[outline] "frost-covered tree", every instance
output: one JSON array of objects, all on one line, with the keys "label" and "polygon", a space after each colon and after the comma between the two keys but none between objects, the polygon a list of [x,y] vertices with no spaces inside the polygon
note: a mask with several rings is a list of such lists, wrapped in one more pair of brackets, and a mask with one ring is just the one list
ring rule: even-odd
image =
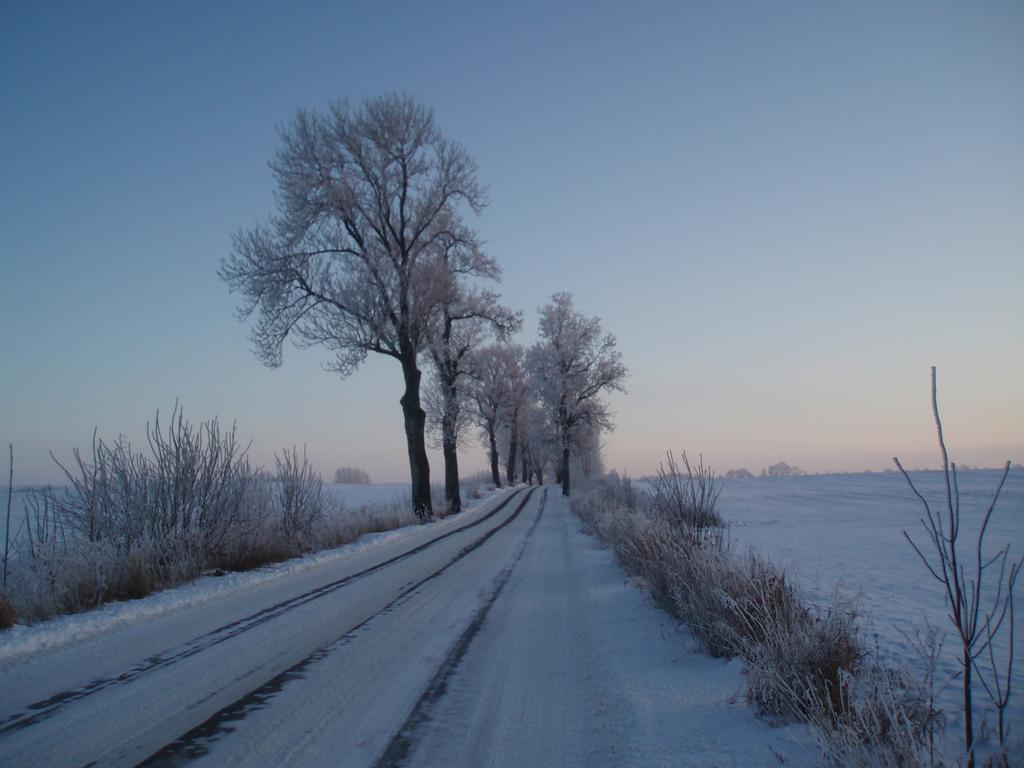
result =
[{"label": "frost-covered tree", "polygon": [[336,469],[333,482],[341,484],[371,484],[371,479],[369,475],[365,470],[354,467],[344,467]]},{"label": "frost-covered tree", "polygon": [[548,467],[556,465],[558,461],[558,438],[544,410],[542,410],[535,399],[531,398],[526,404],[522,420],[525,430],[523,442],[523,452],[525,457],[527,470],[539,486],[544,483],[544,474]]},{"label": "frost-covered tree", "polygon": [[526,428],[523,419],[527,405],[532,398],[532,387],[528,371],[525,366],[525,352],[520,345],[510,345],[509,350],[513,357],[506,370],[508,378],[507,382],[506,399],[500,418],[504,434],[504,441],[507,445],[506,455],[506,481],[510,486],[516,483],[516,464],[520,457],[521,444]]},{"label": "frost-covered tree", "polygon": [[725,473],[724,477],[728,479],[747,479],[755,477],[755,475],[745,468],[741,468],[737,469],[733,469],[729,470]]},{"label": "frost-covered tree", "polygon": [[427,342],[428,325],[448,281],[442,267],[445,244],[454,232],[466,233],[461,220],[462,208],[478,214],[486,204],[485,192],[476,179],[476,165],[463,147],[444,138],[436,126],[431,111],[405,95],[366,100],[357,110],[336,102],[326,113],[300,110],[291,124],[280,132],[282,145],[271,165],[275,176],[277,211],[266,225],[236,233],[232,254],[221,263],[220,276],[243,297],[239,317],[258,316],[251,333],[256,353],[267,366],[281,365],[283,341],[290,336],[300,346],[322,345],[335,355],[326,367],[346,377],[372,352],[392,357],[400,364],[405,386],[401,399],[412,485],[412,508],[421,519],[432,515],[425,437],[425,413],[421,405],[419,357]]},{"label": "frost-covered tree", "polygon": [[445,413],[447,407],[456,414],[454,428],[449,430],[449,434],[454,433],[457,448],[464,448],[467,444],[471,429],[476,423],[474,414],[475,405],[470,387],[461,385],[456,391],[458,401],[453,409],[446,401],[448,393],[440,381],[436,368],[432,366],[422,388],[422,401],[427,417],[426,426],[430,447],[439,450],[443,450]]},{"label": "frost-covered tree", "polygon": [[442,239],[440,257],[444,266],[445,283],[436,311],[428,328],[428,348],[434,367],[431,397],[444,459],[446,501],[450,514],[462,511],[458,462],[459,437],[465,413],[463,404],[467,397],[470,384],[472,354],[491,332],[501,340],[521,327],[521,317],[498,303],[498,295],[468,284],[470,278],[498,280],[501,272],[493,259],[483,253],[474,233],[463,227],[452,231]]},{"label": "frost-covered tree", "polygon": [[600,430],[588,421],[584,421],[580,426],[573,442],[575,452],[579,468],[585,478],[602,475],[604,471],[603,462],[603,447]]},{"label": "frost-covered tree", "polygon": [[511,399],[515,393],[514,382],[522,377],[522,348],[517,345],[503,344],[493,344],[482,348],[473,356],[473,398],[475,405],[475,418],[487,446],[492,481],[497,487],[501,487],[498,442],[499,432],[507,416]]},{"label": "frost-covered tree", "polygon": [[765,473],[767,477],[789,477],[806,475],[805,471],[797,466],[790,465],[785,462],[779,462],[768,467]]},{"label": "frost-covered tree", "polygon": [[528,366],[533,378],[535,395],[545,410],[557,436],[561,454],[558,468],[564,496],[571,491],[570,473],[571,450],[583,427],[599,431],[613,428],[611,414],[601,395],[608,390],[623,391],[626,372],[613,334],[602,334],[600,319],[596,317],[589,318],[575,311],[571,294],[555,293],[550,304],[540,308],[539,341],[531,348],[528,358]]},{"label": "frost-covered tree", "polygon": [[431,344],[431,354],[434,364],[424,395],[428,417],[428,428],[434,433],[437,447],[442,449],[445,468],[445,494],[449,512],[462,511],[458,459],[458,450],[462,446],[469,427],[477,422],[472,363],[472,353],[487,334],[486,323],[481,320],[453,324],[449,338],[437,345]]}]

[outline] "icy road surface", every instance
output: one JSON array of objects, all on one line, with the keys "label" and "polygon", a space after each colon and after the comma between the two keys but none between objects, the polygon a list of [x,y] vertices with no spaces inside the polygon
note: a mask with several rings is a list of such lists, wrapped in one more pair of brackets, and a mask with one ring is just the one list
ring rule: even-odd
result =
[{"label": "icy road surface", "polygon": [[814,763],[809,736],[801,729],[769,728],[743,704],[740,666],[700,655],[687,635],[626,581],[610,554],[584,533],[556,489],[522,489],[501,494],[476,509],[393,542],[261,584],[258,589],[145,620],[75,644],[7,659],[0,667],[0,765],[152,765],[469,766],[773,766],[783,754],[790,766]]}]

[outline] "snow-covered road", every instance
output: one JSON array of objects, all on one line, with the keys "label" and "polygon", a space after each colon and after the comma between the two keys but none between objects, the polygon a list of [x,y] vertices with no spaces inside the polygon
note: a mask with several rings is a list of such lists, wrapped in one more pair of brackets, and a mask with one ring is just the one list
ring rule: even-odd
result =
[{"label": "snow-covered road", "polygon": [[742,703],[739,667],[695,653],[686,634],[627,583],[609,553],[582,532],[557,490],[522,489],[498,495],[478,508],[394,542],[260,585],[260,589],[156,617],[77,644],[8,660],[0,670],[0,765],[110,765],[207,763],[213,765],[566,765],[607,766],[704,765],[777,765],[776,751],[796,766],[814,761],[786,729],[771,729]]}]

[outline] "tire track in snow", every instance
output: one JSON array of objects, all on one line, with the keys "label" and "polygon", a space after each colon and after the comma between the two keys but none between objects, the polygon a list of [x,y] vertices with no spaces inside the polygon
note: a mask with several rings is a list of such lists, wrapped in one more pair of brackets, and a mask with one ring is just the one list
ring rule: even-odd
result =
[{"label": "tire track in snow", "polygon": [[[270,702],[288,683],[302,678],[309,667],[350,642],[357,633],[377,617],[390,612],[430,581],[438,577],[459,561],[480,547],[494,535],[517,519],[537,488],[532,488],[527,491],[514,511],[509,517],[463,548],[450,560],[432,573],[408,585],[399,595],[373,614],[349,629],[342,635],[314,652],[260,686],[215,713],[202,723],[172,742],[162,747],[140,763],[139,766],[156,766],[181,765],[207,754],[212,743],[233,730],[231,723],[243,720],[248,712],[268,706]],[[542,513],[547,492],[545,487],[540,510],[512,564],[499,578],[502,587],[516,562],[521,558],[525,543],[536,527]],[[500,591],[500,587],[485,604],[488,608]],[[502,503],[503,507],[517,494],[512,494]],[[482,616],[473,620],[482,623]]]},{"label": "tire track in snow", "polygon": [[452,536],[480,525],[501,512],[522,490],[510,494],[490,512],[474,521],[446,532],[405,552],[374,565],[263,609],[211,631],[182,645],[154,655],[118,675],[98,678],[77,688],[59,692],[0,719],[0,734],[16,731],[46,719],[70,703],[81,700],[113,686],[127,684],[152,671],[169,666],[236,637],[254,628],[279,617],[291,610],[331,594],[355,581],[415,555]]},{"label": "tire track in snow", "polygon": [[399,768],[406,760],[414,746],[417,732],[421,725],[430,719],[430,709],[446,693],[448,680],[457,669],[463,657],[482,627],[490,609],[502,592],[514,569],[521,559],[529,542],[543,515],[549,490],[545,487],[538,512],[512,562],[502,572],[495,581],[491,595],[478,610],[473,619],[456,642],[413,708],[406,720],[375,764],[375,768]]}]

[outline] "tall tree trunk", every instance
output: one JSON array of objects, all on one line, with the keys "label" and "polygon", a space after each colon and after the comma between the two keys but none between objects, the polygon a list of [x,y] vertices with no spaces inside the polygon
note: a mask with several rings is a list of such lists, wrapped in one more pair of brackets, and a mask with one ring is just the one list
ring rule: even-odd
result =
[{"label": "tall tree trunk", "polygon": [[402,365],[405,383],[405,391],[400,401],[403,413],[411,477],[411,495],[413,511],[420,520],[432,518],[432,509],[429,474],[429,465],[425,442],[425,424],[426,416],[420,402],[420,385],[421,373],[413,360],[403,360]]},{"label": "tall tree trunk", "polygon": [[561,457],[558,463],[558,482],[562,485],[562,496],[570,496],[570,446],[571,442],[570,431],[572,424],[570,420],[568,409],[563,398],[559,406],[557,424],[561,448]]},{"label": "tall tree trunk", "polygon": [[509,486],[515,485],[516,479],[516,465],[518,441],[517,424],[517,415],[513,413],[510,426],[510,431],[509,454],[507,459],[506,472],[506,478]]},{"label": "tall tree trunk", "polygon": [[442,445],[445,479],[445,494],[449,514],[455,514],[462,511],[457,450],[457,437],[458,408],[457,391],[454,384],[448,384],[444,406],[445,412],[442,418]]},{"label": "tall tree trunk", "polygon": [[529,470],[528,451],[527,446],[524,444],[520,446],[521,462],[521,474],[522,478],[525,483],[530,483],[531,481]]},{"label": "tall tree trunk", "polygon": [[562,492],[563,496],[570,496],[570,449],[566,444],[562,450],[562,468],[561,472]]},{"label": "tall tree trunk", "polygon": [[542,486],[544,483],[543,467],[538,465],[535,469],[535,473],[537,481],[537,486]]},{"label": "tall tree trunk", "polygon": [[492,479],[493,484],[498,488],[502,488],[500,477],[498,458],[498,451],[495,432],[495,427],[493,423],[489,423],[487,428],[489,440],[490,456],[490,460]]},{"label": "tall tree trunk", "polygon": [[462,511],[456,441],[444,435],[442,444],[445,469],[445,491],[449,514],[454,514]]}]

